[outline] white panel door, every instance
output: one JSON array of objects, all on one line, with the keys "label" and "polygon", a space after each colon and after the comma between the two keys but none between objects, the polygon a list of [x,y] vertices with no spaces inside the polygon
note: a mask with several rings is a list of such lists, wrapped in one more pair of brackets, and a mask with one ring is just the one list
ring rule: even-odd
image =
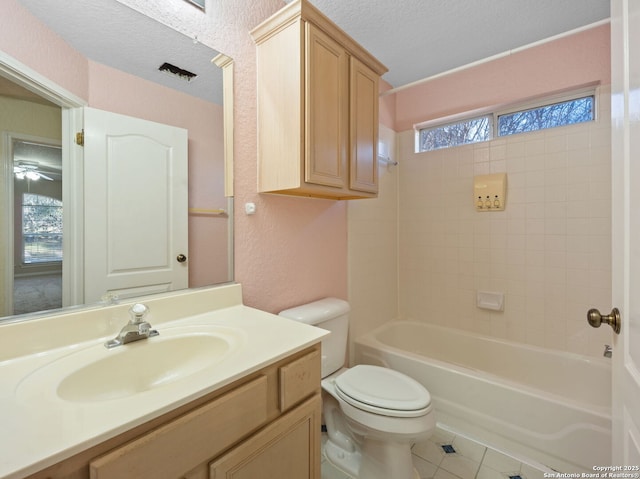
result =
[{"label": "white panel door", "polygon": [[621,310],[622,322],[621,333],[614,339],[613,364],[613,426],[612,465],[628,469],[621,472],[637,475],[625,477],[638,477],[640,464],[640,3],[636,0],[613,0],[611,4],[612,34],[612,135],[613,191],[613,303]]},{"label": "white panel door", "polygon": [[85,232],[85,303],[102,300],[107,294],[123,298],[184,288],[188,286],[188,261],[179,262],[179,255],[188,256],[187,131],[183,129],[85,107],[84,116]]}]

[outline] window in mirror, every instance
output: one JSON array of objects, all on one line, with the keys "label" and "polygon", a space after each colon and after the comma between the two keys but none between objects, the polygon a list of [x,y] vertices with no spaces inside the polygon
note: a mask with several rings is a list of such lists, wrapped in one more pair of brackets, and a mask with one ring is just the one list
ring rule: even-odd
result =
[{"label": "window in mirror", "polygon": [[14,245],[7,250],[12,254],[4,259],[7,269],[13,273],[5,291],[11,291],[11,299],[4,308],[8,313],[21,314],[53,309],[62,307],[63,226],[62,167],[62,150],[55,140],[37,136],[16,134],[6,136],[5,140],[11,145],[11,161],[13,168],[13,187],[6,192],[11,196],[5,196],[6,202],[11,208],[9,230],[6,237]]},{"label": "window in mirror", "polygon": [[24,193],[22,205],[22,264],[61,263],[62,259],[62,202],[57,199],[44,195]]}]

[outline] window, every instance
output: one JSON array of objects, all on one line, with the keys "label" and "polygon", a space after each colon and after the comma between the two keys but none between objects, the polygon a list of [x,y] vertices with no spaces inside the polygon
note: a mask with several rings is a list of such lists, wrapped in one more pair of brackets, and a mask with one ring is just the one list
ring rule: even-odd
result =
[{"label": "window", "polygon": [[594,96],[587,96],[580,98],[574,99],[525,110],[516,111],[508,114],[498,115],[498,136],[503,136],[561,126],[594,120]]},{"label": "window", "polygon": [[41,195],[25,193],[23,197],[22,212],[22,260],[24,264],[35,264],[62,261],[62,202],[54,198]]},{"label": "window", "polygon": [[459,122],[419,130],[419,151],[428,151],[455,146],[484,141],[491,139],[491,132],[492,116],[488,115],[482,117],[470,119]]},{"label": "window", "polygon": [[418,127],[417,136],[417,151],[422,152],[490,140],[496,137],[505,136],[595,120],[595,96],[591,91],[588,95],[583,92],[557,101],[549,101],[532,107],[513,109],[507,111],[490,113],[484,116],[452,122],[444,122],[436,125],[431,121]]}]

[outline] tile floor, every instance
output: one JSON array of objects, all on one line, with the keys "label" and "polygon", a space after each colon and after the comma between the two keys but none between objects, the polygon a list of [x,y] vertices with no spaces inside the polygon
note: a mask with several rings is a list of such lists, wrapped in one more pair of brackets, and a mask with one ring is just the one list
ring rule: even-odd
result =
[{"label": "tile floor", "polygon": [[[459,435],[451,432],[439,425],[431,438],[425,443],[416,444],[413,449],[413,462],[422,479],[536,479],[544,477],[544,472],[552,472],[543,470],[544,466],[537,468],[531,465],[523,463],[509,456]],[[322,467],[322,479],[351,479],[348,475],[338,470],[323,458]],[[456,452],[444,452],[452,449]]]}]

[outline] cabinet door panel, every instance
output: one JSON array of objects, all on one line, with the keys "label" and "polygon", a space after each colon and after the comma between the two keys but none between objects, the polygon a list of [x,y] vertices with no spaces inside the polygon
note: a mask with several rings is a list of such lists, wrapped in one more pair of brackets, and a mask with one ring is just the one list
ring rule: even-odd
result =
[{"label": "cabinet door panel", "polygon": [[203,463],[221,452],[230,445],[235,443],[267,421],[267,377],[261,376],[256,379],[231,391],[216,399],[140,437],[90,462],[90,479],[116,479],[131,478],[142,479],[177,478],[189,471],[197,464]]},{"label": "cabinet door panel", "polygon": [[378,125],[378,76],[370,69],[357,59],[351,57],[351,79],[350,83],[351,93],[351,114],[350,137],[351,147],[350,170],[350,188],[354,190],[374,193],[378,192],[378,174],[377,151]]},{"label": "cabinet door panel", "polygon": [[319,394],[280,418],[240,445],[211,464],[210,479],[254,479],[258,478],[309,479],[320,479],[320,430],[321,400]]},{"label": "cabinet door panel", "polygon": [[344,48],[313,25],[306,23],[307,45],[305,80],[306,119],[305,150],[305,182],[342,188],[347,186],[347,171],[346,167],[348,119],[348,56]]}]

